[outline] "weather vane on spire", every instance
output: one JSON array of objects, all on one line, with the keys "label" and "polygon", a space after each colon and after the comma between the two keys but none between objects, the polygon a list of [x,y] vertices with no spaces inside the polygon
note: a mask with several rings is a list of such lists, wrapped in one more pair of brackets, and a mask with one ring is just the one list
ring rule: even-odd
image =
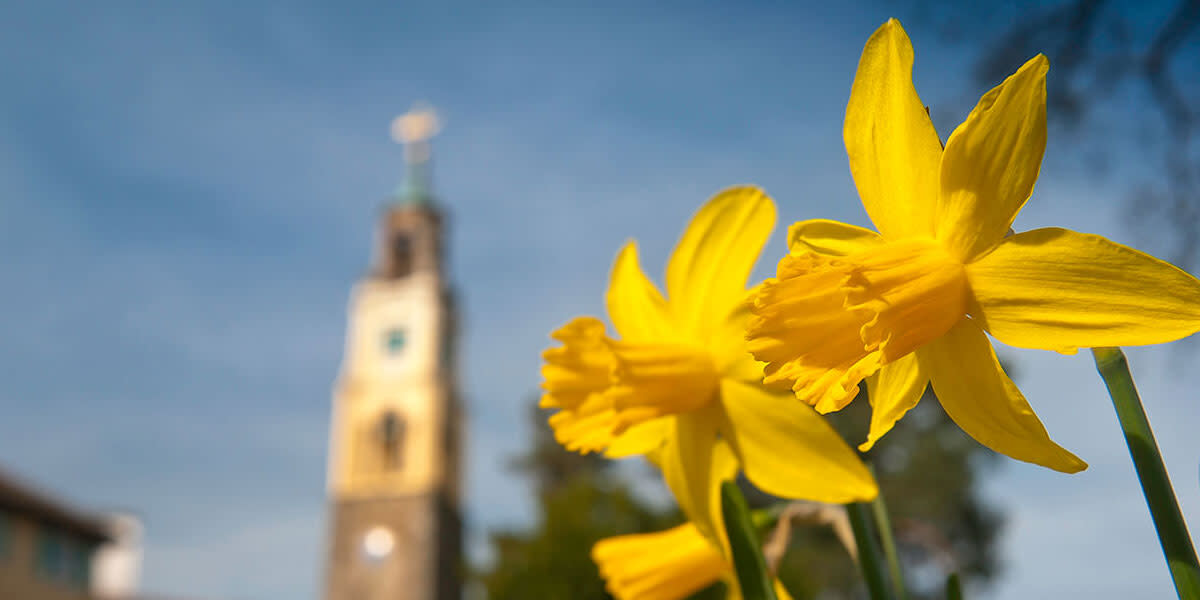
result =
[{"label": "weather vane on spire", "polygon": [[391,124],[391,136],[397,142],[403,144],[406,167],[406,179],[397,192],[397,197],[410,202],[423,203],[430,199],[429,182],[430,139],[440,131],[441,124],[437,114],[430,104],[417,101],[409,111],[395,118]]},{"label": "weather vane on spire", "polygon": [[429,157],[429,140],[440,131],[440,123],[437,114],[429,104],[422,102],[418,102],[406,113],[395,118],[391,125],[391,133],[394,140],[404,145],[406,161],[410,163],[418,163],[427,161]]}]

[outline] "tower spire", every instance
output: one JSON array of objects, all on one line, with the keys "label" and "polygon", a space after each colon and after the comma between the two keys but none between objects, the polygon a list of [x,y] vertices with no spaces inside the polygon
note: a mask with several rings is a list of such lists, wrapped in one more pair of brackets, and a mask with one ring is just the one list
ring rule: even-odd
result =
[{"label": "tower spire", "polygon": [[404,179],[394,192],[394,201],[403,204],[424,204],[432,201],[431,158],[430,139],[440,131],[440,122],[437,114],[430,104],[423,102],[416,102],[410,110],[394,119],[391,125],[391,133],[393,140],[404,145],[405,174]]}]

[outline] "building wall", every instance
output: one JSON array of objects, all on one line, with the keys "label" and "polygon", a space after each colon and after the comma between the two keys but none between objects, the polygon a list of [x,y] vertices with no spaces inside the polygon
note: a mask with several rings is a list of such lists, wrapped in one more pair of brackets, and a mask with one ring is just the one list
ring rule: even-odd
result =
[{"label": "building wall", "polygon": [[[91,598],[87,593],[87,571],[91,550],[88,542],[74,538],[65,532],[49,530],[40,523],[17,515],[0,513],[0,600],[85,600]],[[77,544],[85,554],[77,560],[82,560],[83,575],[79,575],[66,566],[66,558],[48,564],[45,556],[39,556],[39,539],[50,531],[65,545]]]}]

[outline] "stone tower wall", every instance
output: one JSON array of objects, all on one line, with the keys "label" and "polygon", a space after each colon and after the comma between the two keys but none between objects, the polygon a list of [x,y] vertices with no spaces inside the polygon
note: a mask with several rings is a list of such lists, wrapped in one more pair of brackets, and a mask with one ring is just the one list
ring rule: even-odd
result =
[{"label": "stone tower wall", "polygon": [[[325,600],[460,600],[461,525],[458,509],[461,413],[456,394],[454,339],[456,320],[452,294],[443,279],[440,212],[427,205],[394,206],[382,217],[372,273],[358,285],[351,300],[346,353],[335,391],[330,443],[328,560],[326,568]],[[404,350],[393,353],[384,342],[400,329]]]},{"label": "stone tower wall", "polygon": [[[428,494],[419,496],[337,502],[332,508],[331,535],[331,562],[328,566],[326,600],[361,600],[372,599],[403,600],[458,600],[460,593],[460,552],[461,524],[454,507],[441,495]],[[396,537],[397,551],[377,561],[367,556],[363,541],[369,530],[380,526],[389,528]]]}]

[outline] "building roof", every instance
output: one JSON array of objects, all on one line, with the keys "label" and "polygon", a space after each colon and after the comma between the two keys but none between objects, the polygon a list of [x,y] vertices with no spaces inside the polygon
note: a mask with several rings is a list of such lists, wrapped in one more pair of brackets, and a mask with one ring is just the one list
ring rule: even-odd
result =
[{"label": "building roof", "polygon": [[103,520],[100,516],[75,509],[64,502],[20,480],[15,476],[0,469],[0,508],[70,531],[96,542],[110,541],[111,536]]}]

